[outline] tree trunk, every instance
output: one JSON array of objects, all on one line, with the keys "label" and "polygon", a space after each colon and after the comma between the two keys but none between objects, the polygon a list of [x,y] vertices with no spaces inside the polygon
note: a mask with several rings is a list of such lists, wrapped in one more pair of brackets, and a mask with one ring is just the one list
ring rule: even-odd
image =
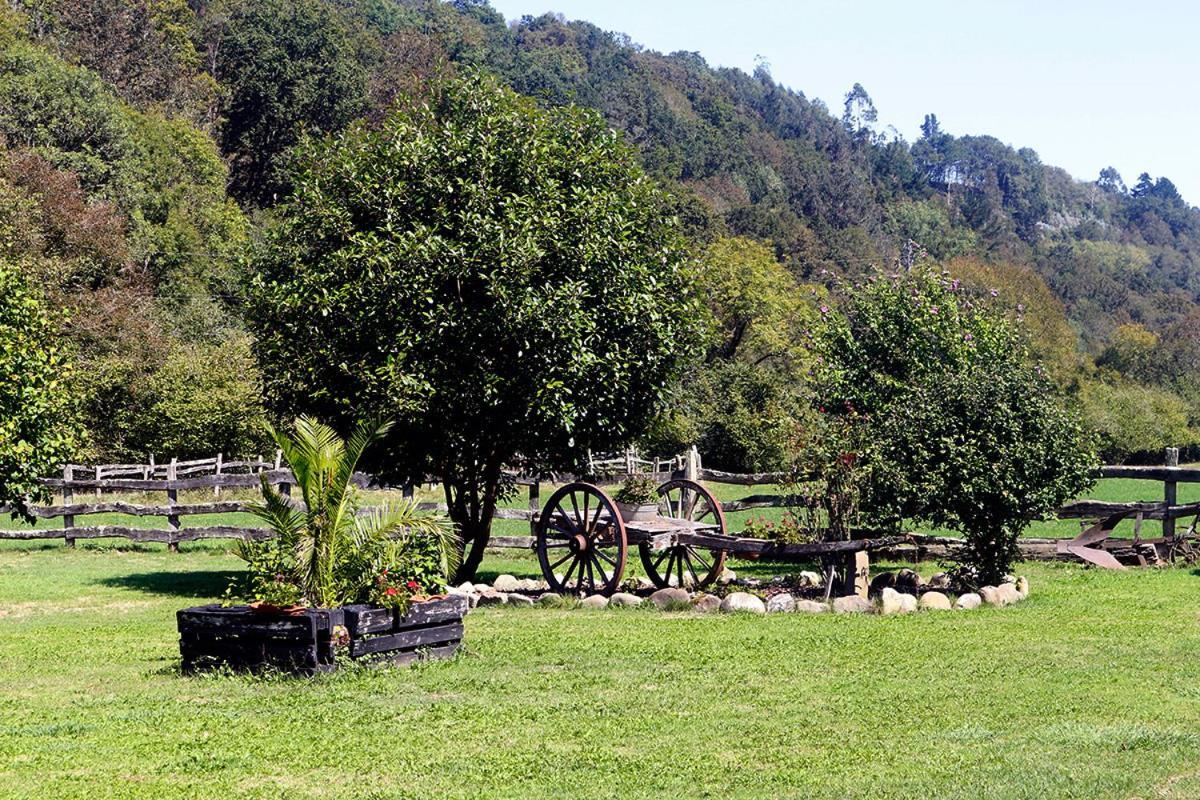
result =
[{"label": "tree trunk", "polygon": [[494,463],[488,463],[484,468],[482,477],[476,471],[471,478],[458,484],[453,478],[447,478],[443,484],[451,520],[455,523],[463,544],[462,562],[453,579],[455,584],[474,580],[489,539],[499,489],[500,475],[499,462],[493,459]]}]

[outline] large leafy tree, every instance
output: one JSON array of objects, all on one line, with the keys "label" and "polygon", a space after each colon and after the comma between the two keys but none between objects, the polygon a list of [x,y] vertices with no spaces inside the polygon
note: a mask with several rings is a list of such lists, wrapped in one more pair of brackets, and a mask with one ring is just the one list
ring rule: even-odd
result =
[{"label": "large leafy tree", "polygon": [[70,393],[70,367],[54,343],[55,327],[47,315],[37,295],[24,281],[19,265],[0,255],[0,504],[10,507],[14,514],[27,514],[27,502],[48,499],[48,491],[37,484],[37,479],[52,473],[71,457],[78,443],[78,429]]},{"label": "large leafy tree", "polygon": [[600,451],[625,444],[643,432],[681,362],[695,351],[694,309],[677,222],[663,212],[663,198],[624,143],[595,114],[568,107],[547,113],[483,75],[435,86],[427,102],[397,109],[375,129],[359,126],[334,139],[309,146],[292,178],[295,189],[256,264],[251,312],[268,396],[280,412],[317,414],[344,427],[366,412],[398,418],[382,468],[398,479],[440,478],[452,517],[469,547],[461,574],[472,575],[482,556],[497,502],[506,484],[503,468],[523,459],[536,468],[573,468],[589,449]]},{"label": "large leafy tree", "polygon": [[280,169],[287,150],[295,145],[304,131],[327,132],[339,130],[366,111],[368,78],[364,45],[333,5],[316,0],[231,0],[227,3],[213,3],[205,12],[205,32],[215,76],[228,90],[221,133],[222,148],[231,158],[231,191],[241,199],[266,204],[286,190]]}]

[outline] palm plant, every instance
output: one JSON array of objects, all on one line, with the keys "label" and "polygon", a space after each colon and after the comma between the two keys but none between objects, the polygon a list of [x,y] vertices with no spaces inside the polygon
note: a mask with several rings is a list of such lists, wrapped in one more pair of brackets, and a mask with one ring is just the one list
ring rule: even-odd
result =
[{"label": "palm plant", "polygon": [[366,601],[381,575],[418,573],[441,584],[457,567],[457,541],[450,522],[441,515],[419,512],[413,500],[392,501],[365,511],[354,480],[355,470],[364,450],[389,432],[389,422],[361,422],[346,441],[330,427],[306,416],[295,420],[293,436],[268,428],[294,477],[303,504],[298,504],[262,479],[263,502],[251,505],[251,512],[264,521],[276,535],[266,543],[243,542],[238,553],[250,563],[296,586],[300,596],[311,605],[323,607]]}]

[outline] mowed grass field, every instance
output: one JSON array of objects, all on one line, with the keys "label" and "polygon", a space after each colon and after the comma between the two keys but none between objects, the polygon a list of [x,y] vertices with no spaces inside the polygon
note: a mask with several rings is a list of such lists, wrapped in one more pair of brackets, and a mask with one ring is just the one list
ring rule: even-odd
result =
[{"label": "mowed grass field", "polygon": [[[455,660],[396,670],[354,669],[312,680],[234,676],[180,677],[174,611],[218,597],[238,563],[219,544],[185,545],[177,556],[160,549],[8,543],[0,546],[0,798],[845,798],[963,800],[1031,798],[1200,798],[1200,574],[1186,568],[1113,573],[1067,564],[1024,564],[1034,595],[1016,607],[900,617],[777,615],[763,617],[509,608],[478,609],[466,619],[468,652]],[[492,553],[482,577],[537,572],[527,555]],[[770,575],[784,567],[735,563],[740,571]]]}]

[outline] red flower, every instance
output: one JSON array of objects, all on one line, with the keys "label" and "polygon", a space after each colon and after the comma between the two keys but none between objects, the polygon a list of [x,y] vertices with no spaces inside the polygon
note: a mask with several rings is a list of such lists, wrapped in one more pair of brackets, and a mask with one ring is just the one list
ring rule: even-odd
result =
[{"label": "red flower", "polygon": [[397,595],[399,593],[395,587],[388,587],[385,591],[385,595],[392,597]]},{"label": "red flower", "polygon": [[418,583],[412,580],[409,580],[406,585],[410,590],[416,590],[420,588]]}]

